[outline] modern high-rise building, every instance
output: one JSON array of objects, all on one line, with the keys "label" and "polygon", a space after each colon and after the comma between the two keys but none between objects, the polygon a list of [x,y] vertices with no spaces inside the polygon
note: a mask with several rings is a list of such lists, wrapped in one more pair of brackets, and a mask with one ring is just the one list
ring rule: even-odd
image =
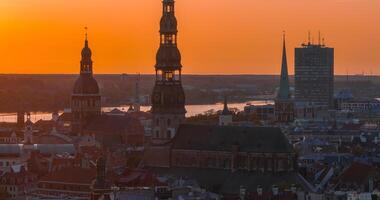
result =
[{"label": "modern high-rise building", "polygon": [[333,100],[334,88],[334,49],[326,46],[320,43],[316,44],[312,43],[309,38],[309,42],[306,44],[302,44],[302,46],[298,48],[295,48],[295,100],[298,102],[306,102],[311,103],[315,105],[321,106],[325,106],[329,108],[333,108],[334,106]]},{"label": "modern high-rise building", "polygon": [[175,11],[174,0],[163,0],[163,12],[160,24],[160,46],[157,52],[155,69],[156,73],[156,79],[152,94],[152,111],[153,115],[152,130],[152,141],[156,143],[164,143],[173,138],[180,124],[184,121],[186,112],[185,107],[185,95],[181,81],[181,71],[182,67],[181,62],[181,55],[179,50],[177,47],[177,21],[175,15]]},{"label": "modern high-rise building", "polygon": [[76,81],[74,85],[71,101],[72,120],[71,124],[72,128],[72,132],[75,134],[81,134],[83,129],[89,122],[93,117],[101,115],[101,98],[99,89],[97,81],[93,78],[93,63],[91,58],[92,54],[91,50],[89,47],[86,33],[85,43],[81,53],[80,70],[80,75]]}]

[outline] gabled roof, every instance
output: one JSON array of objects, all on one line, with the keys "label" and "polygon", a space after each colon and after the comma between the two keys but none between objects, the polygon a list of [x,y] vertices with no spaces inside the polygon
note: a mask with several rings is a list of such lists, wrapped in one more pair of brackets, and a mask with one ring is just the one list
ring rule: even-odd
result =
[{"label": "gabled roof", "polygon": [[239,147],[239,151],[244,152],[267,153],[290,153],[294,151],[285,136],[279,128],[265,127],[251,127],[229,126],[206,125],[194,124],[184,124],[179,127],[178,132],[173,139],[172,149],[195,150],[226,151],[231,151],[233,146],[236,145]]},{"label": "gabled roof", "polygon": [[59,116],[59,120],[62,121],[71,121],[72,119],[72,113],[70,112],[65,112],[63,113]]},{"label": "gabled roof", "polygon": [[28,171],[27,172],[23,166],[17,171],[14,171],[12,167],[11,170],[11,171],[6,173],[0,178],[1,180],[1,184],[6,185],[21,185],[36,181],[37,178],[36,175]]},{"label": "gabled roof", "polygon": [[40,179],[40,182],[64,182],[69,183],[86,184],[90,185],[95,178],[96,176],[96,170],[94,169],[82,168],[76,167],[70,168],[65,168],[58,171],[52,172],[48,174]]},{"label": "gabled roof", "polygon": [[[359,185],[364,184],[368,182],[370,176],[374,173],[376,169],[373,166],[361,163],[355,162],[354,162],[347,168],[346,168],[338,178],[338,184],[343,183],[354,183]],[[377,172],[377,175],[379,175],[379,172]]]}]

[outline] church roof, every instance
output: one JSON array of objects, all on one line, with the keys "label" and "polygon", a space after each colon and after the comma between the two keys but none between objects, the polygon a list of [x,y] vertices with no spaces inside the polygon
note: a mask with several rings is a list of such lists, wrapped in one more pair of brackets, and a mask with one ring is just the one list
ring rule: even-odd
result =
[{"label": "church roof", "polygon": [[173,139],[173,149],[196,150],[225,151],[231,151],[233,146],[236,145],[239,147],[239,151],[244,152],[267,153],[290,153],[294,151],[285,136],[279,128],[265,127],[251,127],[229,126],[206,125],[194,124],[184,124],[179,127],[178,132]]},{"label": "church roof", "polygon": [[125,116],[115,115],[102,115],[94,118],[90,121],[89,125],[85,127],[85,132],[91,132],[95,133],[96,140],[106,146],[112,147],[114,145],[123,144],[123,138],[129,135],[139,135],[144,136],[144,129],[139,120],[138,119]]}]

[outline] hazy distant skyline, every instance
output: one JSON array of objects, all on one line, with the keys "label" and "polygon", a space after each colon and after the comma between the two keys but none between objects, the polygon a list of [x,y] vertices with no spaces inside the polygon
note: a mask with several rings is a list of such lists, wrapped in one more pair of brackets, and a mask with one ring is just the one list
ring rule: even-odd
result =
[{"label": "hazy distant skyline", "polygon": [[[294,48],[307,40],[307,32],[310,30],[314,36],[314,41],[317,42],[319,29],[325,39],[327,45],[335,48],[335,74],[356,74],[367,73],[380,74],[380,27],[379,0],[218,0],[176,0],[176,14],[179,25],[178,43],[182,56],[183,72],[189,74],[280,74],[282,30],[286,30],[289,70],[293,75]],[[162,12],[160,0],[141,0],[135,1],[111,0],[1,0],[0,5],[0,73],[79,73],[80,52],[83,45],[85,25],[89,27],[89,40],[93,55],[95,73],[154,73],[155,56],[159,43],[159,22]]]}]

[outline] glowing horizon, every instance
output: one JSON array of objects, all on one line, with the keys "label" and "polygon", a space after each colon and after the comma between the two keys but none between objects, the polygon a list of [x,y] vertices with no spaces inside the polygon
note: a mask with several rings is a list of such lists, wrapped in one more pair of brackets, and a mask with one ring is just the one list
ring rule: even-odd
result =
[{"label": "glowing horizon", "polygon": [[[176,12],[179,28],[178,42],[181,53],[184,74],[279,74],[281,58],[281,31],[286,30],[289,73],[293,74],[294,49],[307,40],[307,31],[311,31],[316,42],[320,30],[328,46],[335,47],[335,74],[371,74],[380,74],[380,60],[378,54],[380,47],[379,26],[380,16],[378,12],[380,1],[376,0],[264,0],[208,0],[207,2],[200,0],[176,0]],[[37,0],[2,0],[0,4],[0,73],[37,74],[74,74],[79,72],[80,53],[84,40],[84,27],[89,26],[89,44],[93,52],[94,70],[97,74],[141,73],[154,74],[155,54],[159,44],[159,21],[162,13],[160,0],[125,1],[119,0],[110,1],[102,0],[83,0],[79,2],[72,0],[41,1]]]}]

